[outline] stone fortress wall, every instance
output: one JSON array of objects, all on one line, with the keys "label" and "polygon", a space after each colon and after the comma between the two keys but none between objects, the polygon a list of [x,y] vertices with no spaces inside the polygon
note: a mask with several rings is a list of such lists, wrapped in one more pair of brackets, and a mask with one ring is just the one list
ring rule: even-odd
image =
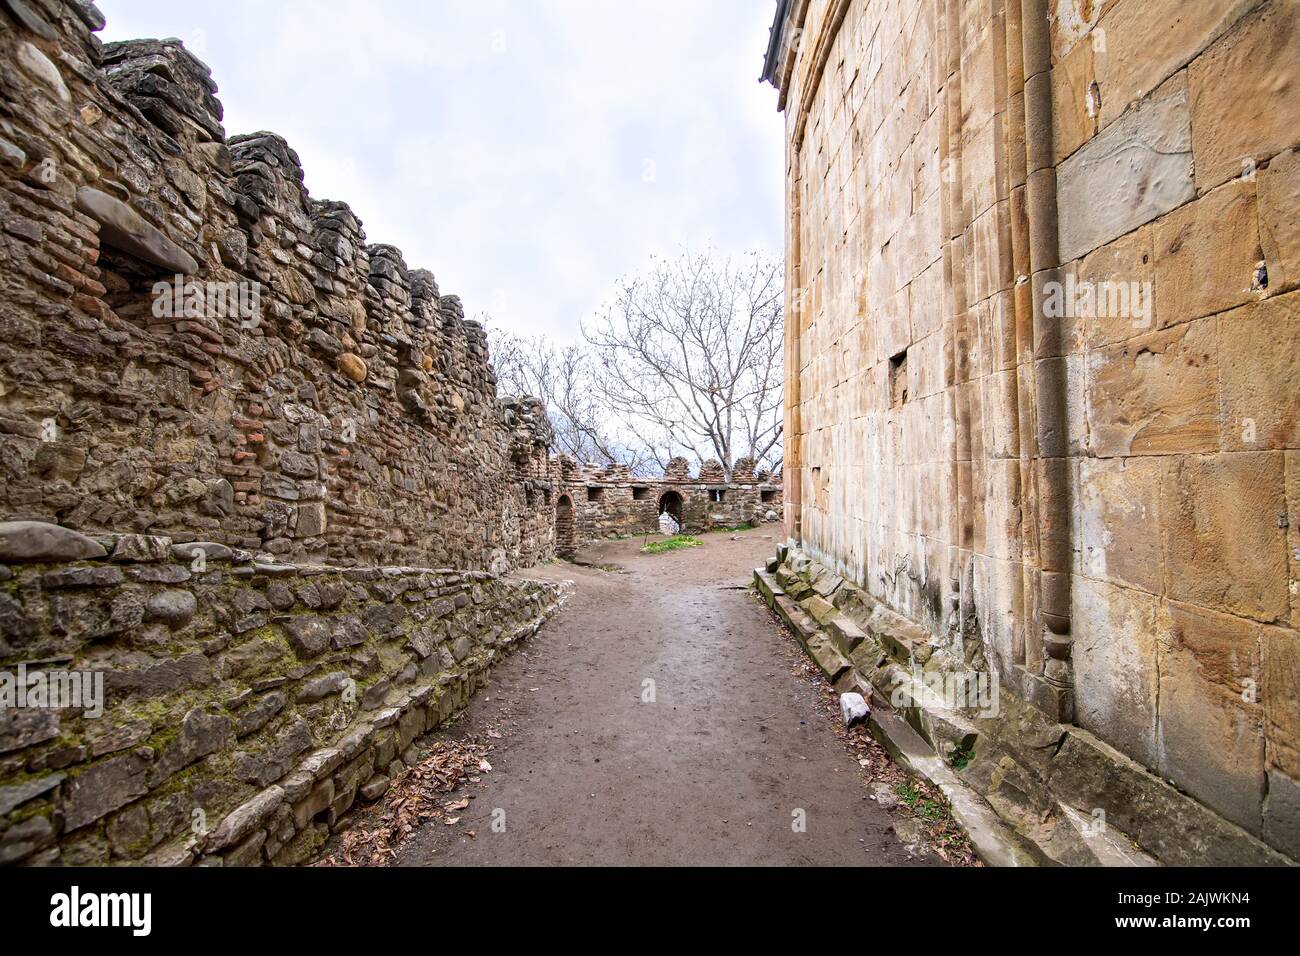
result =
[{"label": "stone fortress wall", "polygon": [[100,44],[101,13],[85,0],[3,0],[0,9],[0,672],[95,671],[105,678],[106,713],[0,707],[0,862],[298,862],[312,851],[357,796],[377,797],[414,737],[459,708],[497,654],[538,627],[562,597],[555,587],[504,575],[554,554],[554,511],[546,411],[534,400],[498,399],[483,331],[425,270],[410,268],[394,246],[367,243],[360,221],[345,204],[308,196],[298,155],[274,133],[227,137],[210,71],[174,40]]},{"label": "stone fortress wall", "polygon": [[562,556],[570,556],[585,544],[602,539],[657,533],[661,530],[660,515],[670,514],[683,533],[697,533],[719,528],[761,523],[783,513],[783,495],[780,477],[756,470],[752,459],[738,459],[729,479],[720,461],[704,461],[697,475],[692,475],[686,458],[673,458],[661,478],[650,479],[632,476],[626,466],[581,465],[569,456],[553,458],[551,469],[556,498],[556,551]]},{"label": "stone fortress wall", "polygon": [[[883,697],[914,672],[995,673],[1001,680],[1004,719],[970,723],[916,696],[908,717],[946,758],[957,742],[975,742],[963,773],[1005,817],[1050,841],[1097,813],[1158,857],[1195,861],[1204,827],[1182,828],[1197,807],[1219,820],[1214,859],[1300,858],[1300,285],[1300,5],[1294,0],[782,0],[767,63],[787,128],[786,528],[792,548],[765,585],[814,608],[817,621],[853,617],[865,634],[824,644],[872,678],[894,657]],[[1039,723],[1018,720],[1028,701]],[[895,614],[909,626],[876,627]]]},{"label": "stone fortress wall", "polygon": [[[367,243],[360,222],[346,204],[309,197],[298,156],[281,137],[266,132],[227,139],[209,71],[175,40],[98,44],[79,3],[50,3],[37,33],[11,15],[3,36],[4,162],[0,321],[1,516],[51,521],[82,531],[194,534],[297,559],[361,562],[396,561],[497,570],[534,563],[549,552],[544,494],[550,427],[537,405],[498,403],[484,332],[425,270],[410,268],[394,246]],[[224,289],[245,290],[258,288],[258,316],[224,315]],[[156,283],[173,283],[176,273],[193,280],[181,296],[160,304]]]}]

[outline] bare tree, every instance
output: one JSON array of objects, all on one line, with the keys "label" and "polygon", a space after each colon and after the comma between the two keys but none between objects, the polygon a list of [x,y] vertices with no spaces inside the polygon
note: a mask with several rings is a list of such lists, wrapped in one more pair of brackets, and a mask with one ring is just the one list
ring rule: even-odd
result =
[{"label": "bare tree", "polygon": [[664,465],[674,454],[685,454],[698,460],[717,457],[729,474],[737,457],[747,456],[771,471],[781,467],[783,317],[783,274],[781,264],[755,252],[735,260],[685,252],[672,260],[656,260],[645,273],[620,281],[613,304],[583,331],[594,353],[593,372],[601,400],[622,425]]},{"label": "bare tree", "polygon": [[654,460],[643,446],[621,442],[595,388],[591,354],[580,345],[557,346],[544,336],[523,337],[488,324],[490,353],[497,376],[499,394],[540,397],[546,404],[555,436],[554,452],[566,454],[583,463],[627,465],[634,473],[643,473]]}]

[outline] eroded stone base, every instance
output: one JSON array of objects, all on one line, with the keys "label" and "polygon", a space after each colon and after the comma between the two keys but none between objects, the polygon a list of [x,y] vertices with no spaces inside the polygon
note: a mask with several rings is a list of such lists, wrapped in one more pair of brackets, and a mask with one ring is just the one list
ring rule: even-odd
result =
[{"label": "eroded stone base", "polygon": [[906,767],[942,786],[956,807],[958,798],[967,805],[962,824],[986,829],[986,863],[1023,864],[1016,847],[1000,836],[984,811],[989,808],[1041,862],[1080,865],[1289,865],[1292,861],[1081,728],[1057,722],[1027,702],[1023,688],[998,686],[995,706],[954,708],[925,676],[934,650],[929,633],[805,556],[783,548],[766,568],[755,571],[756,588],[838,690],[862,692],[872,703],[871,729]]}]

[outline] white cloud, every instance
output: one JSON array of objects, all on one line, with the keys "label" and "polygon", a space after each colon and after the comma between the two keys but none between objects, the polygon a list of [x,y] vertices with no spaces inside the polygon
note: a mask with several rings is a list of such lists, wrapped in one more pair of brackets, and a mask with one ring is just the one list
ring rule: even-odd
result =
[{"label": "white cloud", "polygon": [[313,196],[347,201],[363,221],[369,240],[402,247],[409,264],[432,269],[444,291],[462,295],[469,315],[491,312],[496,322],[520,332],[571,338],[620,276],[684,245],[736,252],[758,245],[779,256],[782,242],[782,119],[775,109],[775,92],[756,82],[774,5],[753,0],[458,0],[377,0],[365,4],[340,0],[100,0],[108,21],[103,40],[172,35],[185,39],[214,70],[230,134],[265,129],[281,133],[300,154]]}]

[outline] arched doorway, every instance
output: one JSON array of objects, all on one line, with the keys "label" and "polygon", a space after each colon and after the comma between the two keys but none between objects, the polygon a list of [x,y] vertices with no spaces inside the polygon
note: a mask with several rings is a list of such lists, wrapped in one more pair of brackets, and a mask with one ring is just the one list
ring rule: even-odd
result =
[{"label": "arched doorway", "polygon": [[672,533],[678,533],[684,529],[683,508],[683,499],[678,492],[669,490],[659,498],[659,514],[661,518],[661,529],[665,523],[662,519],[666,514],[676,526],[670,529]]},{"label": "arched doorway", "polygon": [[556,554],[561,557],[572,557],[576,552],[576,537],[575,514],[572,498],[567,494],[562,494],[556,503],[555,528]]}]

